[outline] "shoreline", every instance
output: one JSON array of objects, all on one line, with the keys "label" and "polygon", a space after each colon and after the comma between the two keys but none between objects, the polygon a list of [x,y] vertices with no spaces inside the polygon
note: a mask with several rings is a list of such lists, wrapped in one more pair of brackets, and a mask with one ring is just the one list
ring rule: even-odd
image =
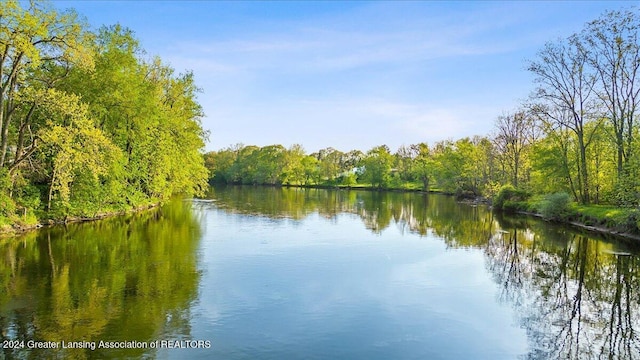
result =
[{"label": "shoreline", "polygon": [[233,186],[264,187],[295,188],[314,189],[337,190],[357,190],[383,192],[410,192],[430,194],[441,194],[454,196],[454,194],[435,190],[414,189],[408,188],[380,188],[368,186],[335,185],[322,185],[312,184],[314,185],[294,184],[209,184],[213,187],[218,186]]},{"label": "shoreline", "polygon": [[632,233],[616,230],[617,229],[603,226],[588,225],[584,223],[576,221],[569,221],[545,220],[541,214],[537,213],[522,211],[516,211],[514,212],[504,212],[507,213],[529,216],[537,218],[543,221],[560,225],[568,226],[594,233],[606,236],[612,236],[616,238],[616,240],[632,241],[636,245],[640,244],[640,235]]},{"label": "shoreline", "polygon": [[[134,207],[130,209],[112,212],[102,213],[89,217],[73,216],[62,219],[53,219],[43,220],[36,224],[28,226],[10,225],[0,229],[0,238],[4,238],[18,236],[28,232],[43,228],[74,223],[97,221],[108,218],[136,213],[152,209],[162,205],[161,201],[152,204]],[[514,214],[534,217],[547,222],[568,226],[594,233],[606,236],[612,236],[620,240],[637,242],[640,243],[640,234],[636,234],[622,231],[610,227],[589,225],[576,221],[570,221],[544,220],[541,214],[519,210],[514,212],[510,212],[502,210],[494,210]],[[285,184],[279,185],[275,184],[271,185],[250,185],[246,184],[234,185],[225,185],[222,186],[261,186],[287,188],[322,189],[331,190],[355,190],[385,192],[401,192],[431,194],[437,194],[456,197],[455,194],[448,193],[436,190],[432,190],[397,188],[379,188],[368,186],[326,185],[299,185]],[[490,199],[480,196],[470,197],[456,198],[456,202],[472,206],[483,205],[491,207],[491,211],[494,211]]]},{"label": "shoreline", "polygon": [[137,213],[159,207],[163,203],[159,202],[135,207],[125,210],[101,213],[91,217],[79,216],[71,216],[60,219],[54,219],[40,220],[37,224],[25,226],[14,224],[0,229],[0,238],[5,238],[19,236],[29,232],[44,228],[75,223],[98,221],[109,218]]},{"label": "shoreline", "polygon": [[[457,198],[455,194],[436,190],[411,189],[401,188],[379,188],[368,186],[330,185],[311,185],[273,184],[254,185],[250,184],[225,184],[221,186],[262,186],[286,188],[303,188],[316,189],[339,190],[351,190],[401,192],[406,192],[430,194],[438,194],[455,197],[458,203],[474,206],[483,205],[489,206],[494,211],[491,200],[485,197],[479,196]],[[612,236],[621,241],[631,241],[640,243],[640,234],[631,233],[604,226],[599,226],[589,225],[576,221],[559,221],[555,220],[553,221],[545,220],[541,214],[519,210],[510,212],[502,210],[494,210],[513,214],[530,216],[535,217],[544,221],[561,225],[569,226],[605,236]]]},{"label": "shoreline", "polygon": [[[535,217],[544,221],[554,223],[561,225],[569,226],[590,232],[606,236],[612,236],[620,240],[638,242],[640,245],[640,234],[631,233],[604,226],[599,226],[589,225],[576,221],[566,220],[568,221],[551,221],[545,220],[541,214],[537,213],[522,211],[514,211],[513,214],[523,215]],[[335,190],[354,190],[377,191],[404,192],[413,192],[429,194],[438,194],[457,197],[455,194],[434,190],[413,189],[393,188],[384,189],[364,186],[360,187],[344,186],[337,185],[333,186],[329,185],[270,185],[278,187],[317,188]],[[480,205],[486,205],[492,208],[491,210],[494,211],[492,205],[491,200],[485,197],[479,196],[469,197],[455,198],[458,203],[475,206]],[[504,210],[495,210],[499,212]]]}]

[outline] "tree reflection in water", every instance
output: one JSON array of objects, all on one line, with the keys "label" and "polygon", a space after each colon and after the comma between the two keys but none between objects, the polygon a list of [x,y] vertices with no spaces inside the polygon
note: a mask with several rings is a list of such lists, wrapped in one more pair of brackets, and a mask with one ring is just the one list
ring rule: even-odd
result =
[{"label": "tree reflection in water", "polygon": [[[134,341],[147,342],[189,334],[190,303],[196,299],[200,273],[197,262],[197,250],[201,227],[192,214],[190,203],[178,200],[162,208],[130,216],[107,219],[102,221],[51,228],[28,234],[20,239],[0,239],[0,340],[41,341]],[[55,358],[73,359],[96,358],[135,358],[151,354],[152,350],[136,349],[114,350],[64,349],[15,350],[1,349],[0,358],[36,359]]]},{"label": "tree reflection in water", "polygon": [[454,248],[473,248],[483,250],[486,256],[487,267],[500,289],[499,296],[501,301],[512,305],[516,310],[522,326],[527,330],[530,344],[529,359],[546,359],[557,358],[580,359],[602,358],[613,359],[640,359],[640,341],[634,327],[639,322],[638,313],[640,298],[636,290],[640,288],[638,248],[532,218],[495,215],[486,207],[458,204],[451,197],[411,193],[282,188],[229,187],[214,189],[211,195],[217,207],[238,213],[299,220],[315,212],[326,218],[334,218],[341,213],[355,214],[361,218],[366,228],[377,234],[394,224],[404,231],[441,238],[447,246]]},{"label": "tree reflection in water", "polygon": [[569,358],[573,359],[602,358],[634,359],[640,357],[640,342],[633,328],[638,320],[637,309],[640,299],[634,290],[638,288],[638,252],[619,244],[601,240],[538,221],[512,222],[508,220],[500,223],[501,227],[510,229],[510,233],[498,233],[493,236],[487,249],[489,267],[500,285],[507,300],[516,306],[530,338],[531,350],[528,358]]},{"label": "tree reflection in water", "polygon": [[[530,350],[527,357],[531,359],[565,358],[574,359],[606,358],[625,359],[640,358],[640,341],[634,327],[638,324],[639,253],[636,248],[530,218],[501,216],[484,207],[458,204],[451,197],[411,193],[246,187],[213,188],[210,201],[197,201],[192,205],[197,208],[215,207],[229,212],[298,221],[314,213],[336,222],[340,214],[348,213],[361,218],[365,227],[376,234],[396,225],[404,234],[408,232],[440,239],[450,248],[474,249],[484,253],[487,267],[499,289],[499,300],[514,307],[522,328],[527,330]],[[150,341],[160,338],[189,337],[191,305],[197,296],[200,273],[197,257],[201,226],[188,202],[179,201],[163,208],[137,215],[31,233],[19,239],[0,239],[0,339],[62,341],[127,340]],[[59,358],[118,358],[154,356],[149,350],[88,351],[81,349],[68,349],[54,354]],[[28,352],[2,349],[3,358],[51,358],[51,352],[34,350]]]}]

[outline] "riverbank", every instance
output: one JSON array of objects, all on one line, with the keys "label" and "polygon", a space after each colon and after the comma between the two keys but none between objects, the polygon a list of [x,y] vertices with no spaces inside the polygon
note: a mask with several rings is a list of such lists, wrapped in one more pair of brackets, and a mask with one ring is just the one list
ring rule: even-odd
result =
[{"label": "riverbank", "polygon": [[[640,242],[640,210],[636,209],[602,205],[583,205],[571,204],[560,216],[551,218],[543,214],[540,209],[544,199],[539,196],[526,201],[510,201],[505,209],[498,209],[523,215],[532,216],[548,221],[568,225],[595,233],[619,237]],[[488,198],[471,194],[453,194],[434,189],[425,190],[413,183],[408,183],[401,187],[377,188],[366,184],[346,185],[281,185],[285,187],[318,188],[325,189],[354,190],[377,191],[410,192],[442,194],[456,197],[458,202],[473,205],[485,205],[492,206],[492,201]]]},{"label": "riverbank", "polygon": [[[568,225],[592,232],[624,238],[640,242],[640,209],[628,208],[600,205],[580,205],[572,204],[558,217],[550,218],[544,215],[540,210],[543,200],[540,196],[528,200],[520,201],[509,201],[497,210],[541,218],[547,221]],[[458,202],[471,205],[483,205],[492,206],[492,201],[486,197],[447,193],[437,189],[426,190],[414,183],[408,183],[398,187],[379,188],[366,184],[345,185],[339,184],[313,184],[249,185],[250,186],[261,186],[339,190],[353,190],[391,192],[403,192],[437,194],[456,196]],[[90,216],[67,216],[63,218],[42,220],[32,224],[26,224],[16,223],[0,227],[0,237],[7,237],[14,236],[43,227],[82,222],[95,221],[116,216],[121,216],[151,209],[160,206],[160,202],[138,206],[125,210],[105,212]]]},{"label": "riverbank", "polygon": [[66,216],[63,218],[51,218],[40,220],[32,224],[29,224],[17,222],[10,224],[6,224],[0,227],[0,238],[16,236],[24,233],[45,227],[75,223],[94,221],[100,220],[117,216],[122,216],[152,209],[161,205],[161,203],[159,202],[147,204],[133,207],[129,209],[98,213],[92,216]]},{"label": "riverbank", "polygon": [[447,192],[437,189],[432,188],[428,190],[424,190],[421,186],[414,183],[406,183],[405,185],[398,187],[388,187],[384,188],[374,187],[366,184],[346,185],[293,185],[289,184],[277,185],[270,185],[275,186],[301,188],[310,188],[336,190],[352,190],[375,191],[406,192],[432,194],[440,194],[450,196],[455,196],[458,202],[473,205],[491,205],[491,200],[488,198],[468,193],[462,194],[458,194]]},{"label": "riverbank", "polygon": [[[46,213],[42,215],[42,219],[38,219],[30,213],[29,219],[15,219],[12,223],[8,218],[9,223],[0,224],[0,237],[9,237],[18,235],[45,227],[73,223],[95,221],[116,216],[121,216],[151,209],[161,205],[160,201],[130,208],[126,210],[109,211],[103,212],[90,216],[66,216],[62,218],[52,218]],[[343,190],[385,191],[394,192],[407,192],[436,193],[448,195],[453,195],[435,189],[431,189],[427,191],[423,190],[417,183],[406,183],[399,187],[380,188],[365,184],[344,185],[322,184],[305,185],[301,184],[263,185],[244,185],[247,186],[260,186],[283,187],[308,188]]]},{"label": "riverbank", "polygon": [[537,217],[550,222],[569,225],[581,229],[596,233],[614,236],[640,242],[640,209],[634,208],[619,207],[608,205],[581,205],[573,203],[567,204],[565,208],[557,209],[557,213],[553,215],[545,214],[542,210],[544,205],[545,199],[541,197],[535,197],[524,201],[511,201],[505,204],[503,208],[498,210],[524,215]]}]

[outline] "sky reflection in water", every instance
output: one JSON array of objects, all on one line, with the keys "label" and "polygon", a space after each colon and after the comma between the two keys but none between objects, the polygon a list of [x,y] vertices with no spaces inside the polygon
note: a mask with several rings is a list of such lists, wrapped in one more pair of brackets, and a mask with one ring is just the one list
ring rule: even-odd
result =
[{"label": "sky reflection in water", "polygon": [[640,359],[639,340],[637,336],[640,264],[637,247],[584,234],[527,217],[512,217],[494,214],[483,207],[458,204],[451,197],[406,193],[246,187],[215,188],[206,200],[173,202],[153,211],[92,223],[76,224],[30,233],[17,239],[0,239],[0,340],[99,341],[211,340],[210,349],[50,350],[1,349],[0,358],[14,359],[37,358],[106,359],[112,358],[207,359],[317,359],[338,358],[361,359],[506,359],[593,358]]}]

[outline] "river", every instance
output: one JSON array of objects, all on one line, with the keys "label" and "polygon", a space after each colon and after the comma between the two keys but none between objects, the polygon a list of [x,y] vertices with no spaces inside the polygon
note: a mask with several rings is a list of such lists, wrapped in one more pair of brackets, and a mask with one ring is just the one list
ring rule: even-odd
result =
[{"label": "river", "polygon": [[539,359],[640,358],[639,320],[640,300],[640,252],[636,246],[531,218],[494,214],[487,207],[456,203],[450,196],[409,193],[263,187],[213,187],[206,199],[173,201],[160,208],[133,215],[40,230],[15,238],[0,239],[0,359],[74,358],[105,359],[133,358],[192,359]]}]

